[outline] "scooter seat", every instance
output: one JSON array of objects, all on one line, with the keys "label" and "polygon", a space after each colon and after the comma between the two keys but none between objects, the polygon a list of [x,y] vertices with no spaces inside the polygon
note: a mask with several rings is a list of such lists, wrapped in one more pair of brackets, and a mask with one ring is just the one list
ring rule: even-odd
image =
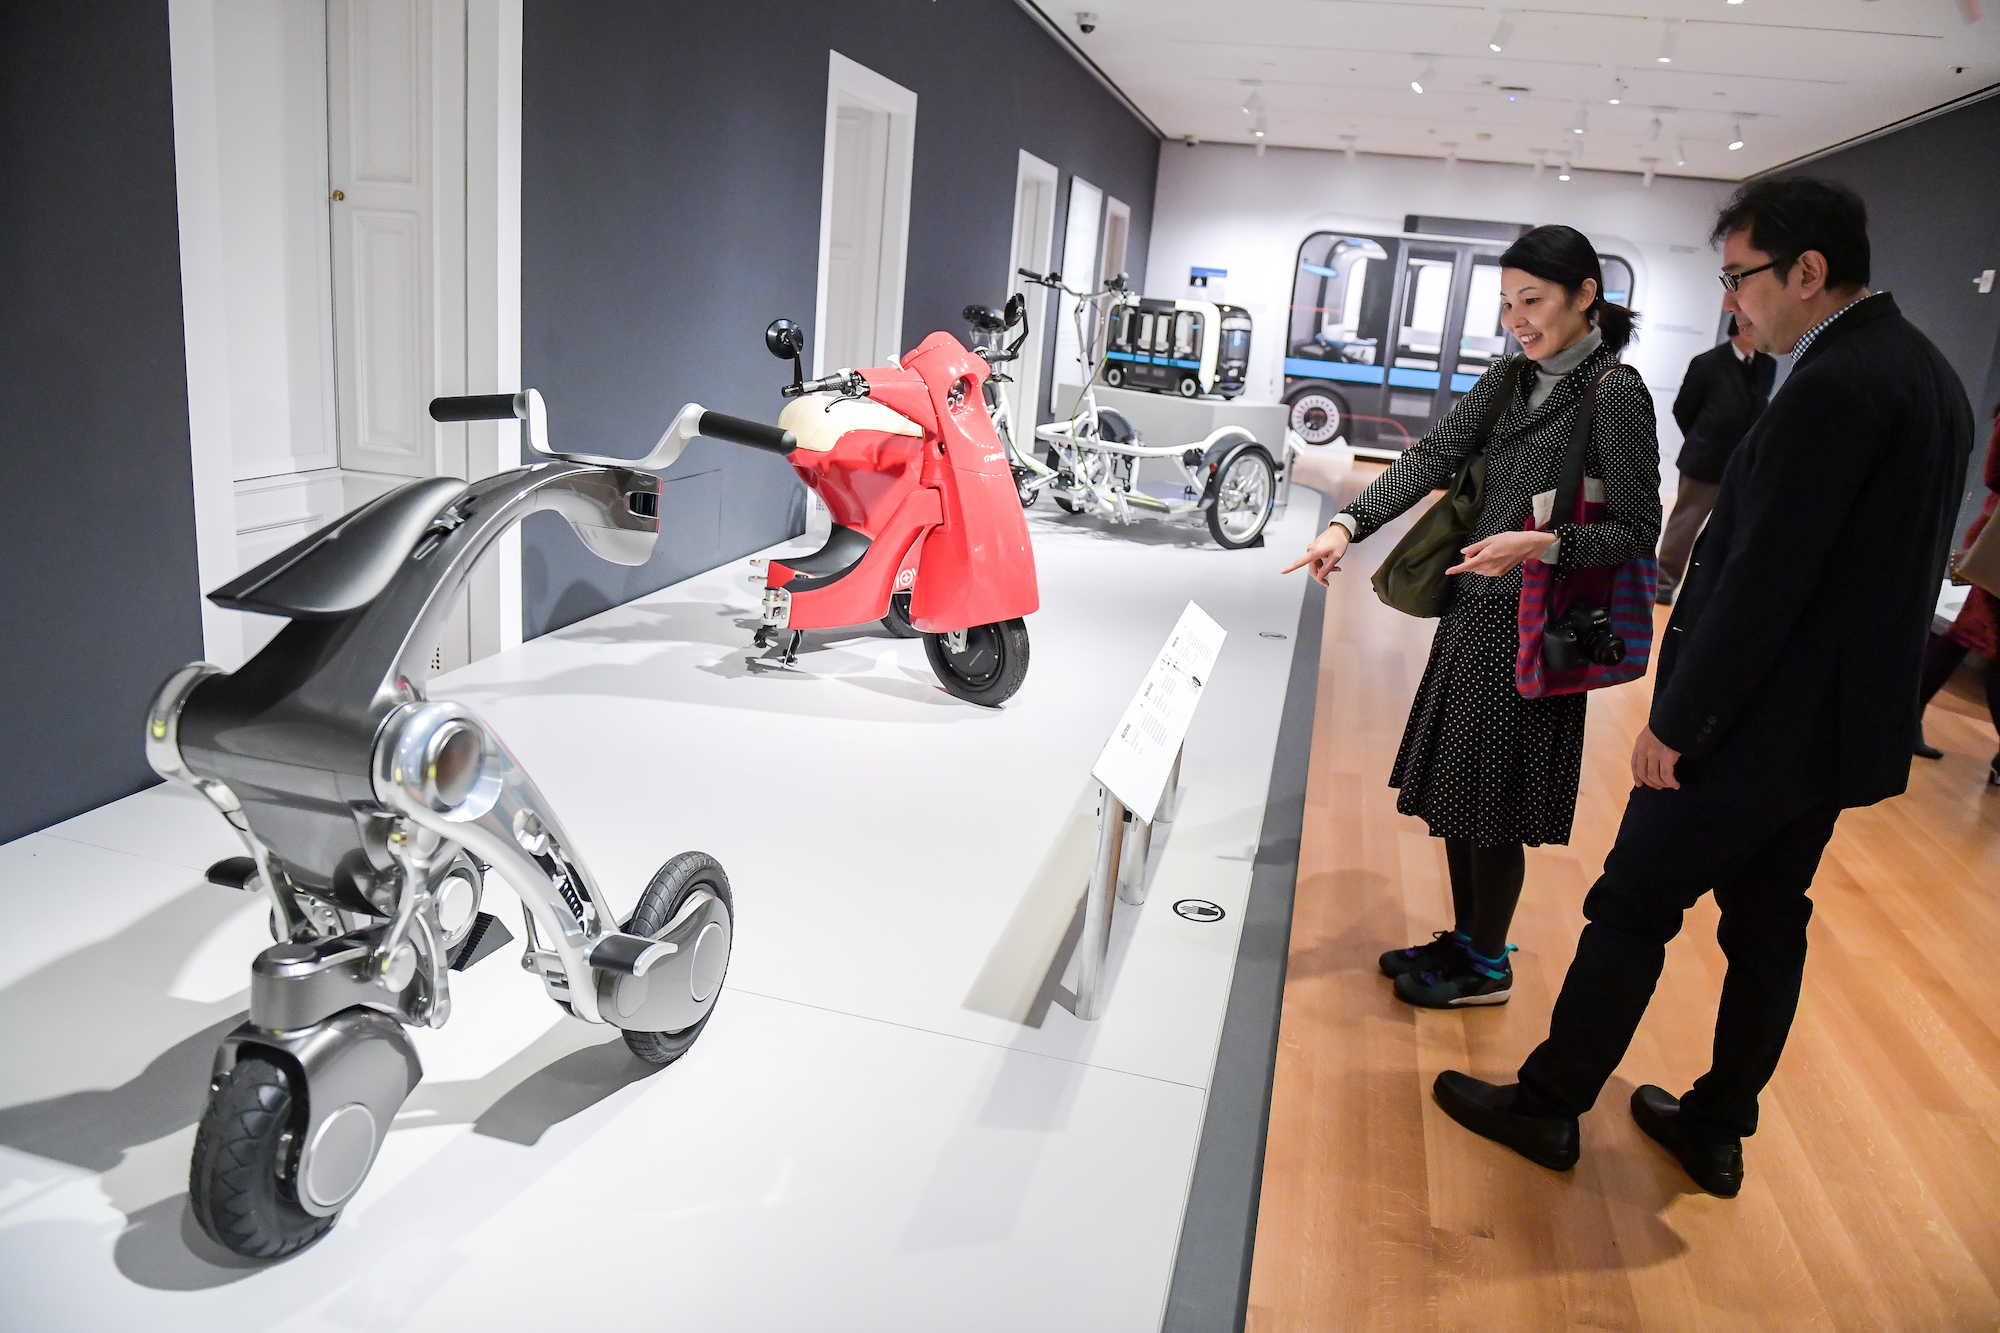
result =
[{"label": "scooter seat", "polygon": [[386,588],[438,515],[470,489],[466,482],[449,476],[413,481],[362,506],[209,594],[209,600],[227,609],[305,619],[334,619],[365,607]]},{"label": "scooter seat", "polygon": [[1097,414],[1098,436],[1104,441],[1117,444],[1138,445],[1143,442],[1137,429],[1123,413],[1111,408],[1100,408]]}]

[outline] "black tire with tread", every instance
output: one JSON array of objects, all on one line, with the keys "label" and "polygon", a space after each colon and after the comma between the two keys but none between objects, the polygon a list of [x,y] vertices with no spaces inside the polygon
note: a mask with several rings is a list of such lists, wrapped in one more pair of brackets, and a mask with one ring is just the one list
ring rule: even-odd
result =
[{"label": "black tire with tread", "polygon": [[911,592],[896,592],[890,598],[888,612],[880,622],[889,633],[897,638],[910,639],[921,637],[921,632],[915,629],[910,619]]},{"label": "black tire with tread", "polygon": [[[711,890],[722,902],[730,918],[732,954],[734,934],[733,897],[726,874],[715,858],[704,853],[689,851],[674,857],[655,875],[623,929],[628,933],[649,936],[664,927],[673,917],[687,897],[702,887]],[[659,1067],[673,1063],[690,1049],[712,1016],[727,974],[722,978],[716,999],[697,1022],[677,1032],[623,1032],[624,1041],[635,1056]]]},{"label": "black tire with tread", "polygon": [[961,672],[947,651],[941,635],[924,634],[926,654],[940,682],[949,693],[967,702],[986,707],[998,707],[1017,692],[1025,678],[1029,663],[1029,639],[1024,619],[1016,618],[1007,621],[972,627],[967,635],[987,633],[992,637],[982,645],[997,653],[997,662],[976,677],[969,677]]},{"label": "black tire with tread", "polygon": [[189,1199],[196,1222],[213,1241],[242,1256],[261,1259],[286,1258],[316,1241],[332,1227],[339,1215],[316,1217],[298,1205],[293,1183],[298,1157],[298,1137],[304,1126],[305,1103],[294,1094],[290,1072],[270,1059],[246,1055],[213,1087],[198,1129],[190,1168]]}]

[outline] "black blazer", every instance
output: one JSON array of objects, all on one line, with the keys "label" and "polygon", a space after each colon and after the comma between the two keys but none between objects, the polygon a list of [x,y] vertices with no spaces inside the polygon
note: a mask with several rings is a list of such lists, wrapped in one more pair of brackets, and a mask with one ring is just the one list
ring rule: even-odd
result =
[{"label": "black blazer", "polygon": [[1679,472],[1692,479],[1712,483],[1719,482],[1731,455],[1770,397],[1776,369],[1776,360],[1767,354],[1754,352],[1751,363],[1743,364],[1730,344],[1724,343],[1691,359],[1673,406],[1673,415],[1685,438],[1676,465]]},{"label": "black blazer", "polygon": [[1920,667],[1972,443],[1972,414],[1963,386],[1940,352],[1882,292],[1850,308],[1820,334],[1738,448],[1728,467],[1665,636],[1650,724],[1655,736],[1702,769],[1767,790],[1785,788],[1859,807],[1905,791],[1918,720]]}]

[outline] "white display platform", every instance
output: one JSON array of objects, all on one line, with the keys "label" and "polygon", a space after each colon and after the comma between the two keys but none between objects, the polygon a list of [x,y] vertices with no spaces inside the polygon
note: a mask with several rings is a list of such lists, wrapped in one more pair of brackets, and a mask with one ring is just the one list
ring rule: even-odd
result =
[{"label": "white display platform", "polygon": [[[1255,851],[1304,582],[1277,574],[1315,527],[1311,505],[1273,520],[1267,549],[1221,552],[1191,523],[1110,526],[1031,510],[1042,589],[1026,686],[998,713],[958,703],[937,686],[919,644],[872,632],[810,633],[794,670],[750,663],[755,596],[739,561],[436,681],[431,692],[478,708],[535,777],[616,908],[627,908],[659,863],[691,847],[720,857],[737,895],[737,954],[713,1021],[689,1057],[661,1072],[630,1059],[614,1033],[561,1017],[508,949],[456,979],[450,1025],[414,1034],[426,1069],[371,1178],[327,1239],[284,1264],[256,1266],[219,1252],[194,1228],[184,1194],[189,1151],[215,1041],[242,1016],[249,959],[266,943],[263,902],[201,882],[201,868],[239,850],[219,816],[192,795],[163,785],[0,848],[0,894],[12,930],[0,970],[0,1296],[8,1330],[480,1329],[899,1330],[1155,1330],[1161,1318]],[[1175,618],[1191,598],[1215,614],[1229,636],[1187,740],[1180,817],[1154,851],[1150,903],[1117,911],[1106,1017],[1084,1024],[1061,1006],[1052,972],[1091,868],[1093,760]],[[1184,921],[1171,904],[1194,895],[1225,907],[1222,923]],[[486,904],[519,933],[512,896],[496,885]]]}]

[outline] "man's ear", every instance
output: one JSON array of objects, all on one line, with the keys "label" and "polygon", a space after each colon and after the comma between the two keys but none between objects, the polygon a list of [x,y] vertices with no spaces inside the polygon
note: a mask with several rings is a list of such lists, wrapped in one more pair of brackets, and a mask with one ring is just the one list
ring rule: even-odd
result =
[{"label": "man's ear", "polygon": [[1794,267],[1799,279],[1799,296],[1801,300],[1810,300],[1826,288],[1826,280],[1828,272],[1828,264],[1824,254],[1816,250],[1808,250],[1800,255]]}]

